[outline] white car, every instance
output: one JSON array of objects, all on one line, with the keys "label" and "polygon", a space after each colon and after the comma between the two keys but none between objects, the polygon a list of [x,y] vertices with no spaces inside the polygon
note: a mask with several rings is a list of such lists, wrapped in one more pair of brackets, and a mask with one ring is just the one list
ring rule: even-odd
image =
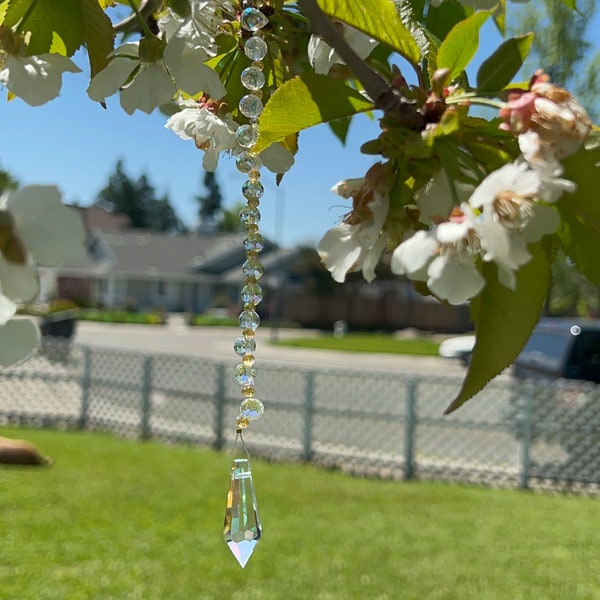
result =
[{"label": "white car", "polygon": [[440,345],[438,351],[439,355],[445,358],[453,358],[460,359],[464,364],[468,364],[476,339],[474,335],[464,335],[445,339]]}]

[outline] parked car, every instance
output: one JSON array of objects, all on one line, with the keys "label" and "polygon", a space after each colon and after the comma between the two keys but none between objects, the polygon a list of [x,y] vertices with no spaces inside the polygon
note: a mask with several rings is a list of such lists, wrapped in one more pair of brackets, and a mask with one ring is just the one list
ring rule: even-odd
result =
[{"label": "parked car", "polygon": [[[529,431],[530,438],[550,444],[559,444],[566,454],[562,464],[547,463],[539,459],[533,470],[541,477],[567,476],[575,481],[600,482],[600,379],[600,320],[568,318],[543,318],[537,325],[524,348],[512,366],[512,373],[517,383],[528,379],[531,385],[532,403],[530,409],[532,427]],[[524,388],[519,385],[507,415],[511,423],[511,430],[519,437],[524,435]]]},{"label": "parked car", "polygon": [[466,365],[468,365],[475,342],[475,335],[464,335],[445,339],[440,345],[438,349],[438,353],[441,357],[448,358],[459,359]]},{"label": "parked car", "polygon": [[600,384],[600,319],[552,318],[543,318],[537,325],[524,348],[515,361],[512,368],[513,375],[520,379],[532,378],[541,379],[563,379],[587,381]]}]

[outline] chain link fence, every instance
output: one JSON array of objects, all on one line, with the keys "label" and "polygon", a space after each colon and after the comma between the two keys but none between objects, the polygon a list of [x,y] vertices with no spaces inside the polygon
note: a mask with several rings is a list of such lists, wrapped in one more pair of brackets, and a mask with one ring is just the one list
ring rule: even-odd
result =
[{"label": "chain link fence", "polygon": [[[504,379],[490,383],[479,395],[450,416],[441,414],[461,384],[459,379],[371,371],[310,369],[262,364],[257,381],[257,396],[265,400],[266,415],[250,427],[245,440],[252,453],[277,460],[301,460],[359,475],[463,481],[505,486],[600,493],[600,386],[561,383],[545,384]],[[153,354],[45,341],[41,353],[26,363],[0,372],[0,423],[42,427],[71,428],[110,431],[122,436],[192,442],[222,449],[232,445],[241,392],[232,375],[235,361],[228,363],[171,354]]]}]

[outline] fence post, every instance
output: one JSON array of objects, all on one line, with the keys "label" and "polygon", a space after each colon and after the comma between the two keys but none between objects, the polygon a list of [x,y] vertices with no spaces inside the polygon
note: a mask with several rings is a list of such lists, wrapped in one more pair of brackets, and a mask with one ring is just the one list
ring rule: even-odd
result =
[{"label": "fence post", "polygon": [[304,417],[303,447],[302,460],[309,462],[312,458],[312,428],[313,414],[314,392],[314,371],[307,371],[305,374],[305,387],[304,410],[303,409]]},{"label": "fence post", "polygon": [[152,356],[145,356],[142,364],[141,407],[142,412],[141,419],[141,439],[148,439],[151,437],[150,422],[151,411],[152,373]]},{"label": "fence post", "polygon": [[525,383],[524,388],[524,401],[522,404],[519,419],[519,426],[521,434],[520,453],[520,465],[519,488],[526,489],[530,486],[528,485],[530,466],[530,450],[532,434],[533,395],[533,385],[530,383]]},{"label": "fence post", "polygon": [[91,385],[91,351],[89,346],[83,346],[83,369],[81,377],[81,394],[80,413],[78,425],[79,429],[86,429],[88,424],[89,416],[89,409]]},{"label": "fence post", "polygon": [[216,367],[216,390],[214,398],[214,403],[215,417],[214,424],[215,440],[213,446],[216,450],[222,450],[224,443],[223,432],[223,428],[225,408],[225,364],[218,364]]},{"label": "fence post", "polygon": [[404,479],[412,479],[415,473],[414,454],[414,446],[416,422],[416,381],[413,378],[406,383],[406,404],[405,409],[406,411],[404,436],[405,440],[404,451]]}]

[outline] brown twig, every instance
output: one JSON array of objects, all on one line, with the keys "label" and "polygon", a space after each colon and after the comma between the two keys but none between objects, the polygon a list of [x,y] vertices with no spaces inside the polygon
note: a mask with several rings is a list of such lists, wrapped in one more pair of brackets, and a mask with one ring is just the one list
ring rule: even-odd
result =
[{"label": "brown twig", "polygon": [[[113,25],[113,28],[116,33],[129,33],[139,30],[139,25],[137,16],[134,11],[131,15]],[[139,14],[144,18],[146,18],[161,6],[164,0],[142,0],[138,9]]]},{"label": "brown twig", "polygon": [[404,101],[400,93],[392,88],[387,81],[356,55],[356,54],[336,28],[332,22],[322,11],[315,0],[298,0],[298,5],[305,16],[309,19],[314,33],[321,36],[331,47],[335,49],[361,83],[377,109],[382,109],[386,116],[394,118],[409,129],[420,130],[426,125],[423,116],[410,104]]}]

